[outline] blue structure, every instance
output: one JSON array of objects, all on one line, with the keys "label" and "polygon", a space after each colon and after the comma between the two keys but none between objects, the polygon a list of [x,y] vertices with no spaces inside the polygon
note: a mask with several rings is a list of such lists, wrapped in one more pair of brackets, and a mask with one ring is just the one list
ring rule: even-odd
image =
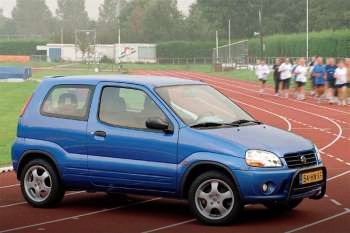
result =
[{"label": "blue structure", "polygon": [[32,75],[32,69],[27,67],[23,67],[7,66],[0,66],[0,80],[11,79],[23,79],[25,80],[31,77]]}]

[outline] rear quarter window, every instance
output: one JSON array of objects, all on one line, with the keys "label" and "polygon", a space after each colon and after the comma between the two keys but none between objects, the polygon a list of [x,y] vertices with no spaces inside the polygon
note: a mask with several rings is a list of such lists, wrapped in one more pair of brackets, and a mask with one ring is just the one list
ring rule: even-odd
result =
[{"label": "rear quarter window", "polygon": [[42,103],[40,112],[43,115],[51,117],[71,119],[80,120],[87,120],[91,102],[92,93],[94,89],[92,86],[86,85],[59,85],[52,88],[47,95]]}]

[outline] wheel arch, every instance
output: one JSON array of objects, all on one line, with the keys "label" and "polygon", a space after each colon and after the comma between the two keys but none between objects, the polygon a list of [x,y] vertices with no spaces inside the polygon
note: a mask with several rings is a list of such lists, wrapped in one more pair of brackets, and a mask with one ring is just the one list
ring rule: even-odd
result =
[{"label": "wheel arch", "polygon": [[26,163],[27,163],[32,160],[37,159],[44,159],[51,164],[56,171],[60,179],[62,178],[61,175],[61,174],[57,166],[57,162],[56,161],[50,153],[44,151],[38,150],[27,150],[29,151],[25,151],[21,157],[18,164],[16,174],[17,172],[17,179],[19,180],[21,176],[21,174]]},{"label": "wheel arch", "polygon": [[187,198],[188,193],[190,186],[193,181],[198,175],[203,173],[209,171],[215,170],[223,173],[232,179],[232,180],[236,186],[237,189],[241,200],[244,200],[241,193],[238,181],[233,171],[231,170],[225,165],[221,163],[213,161],[200,161],[190,165],[182,177],[182,179],[180,185],[180,196],[183,198]]}]

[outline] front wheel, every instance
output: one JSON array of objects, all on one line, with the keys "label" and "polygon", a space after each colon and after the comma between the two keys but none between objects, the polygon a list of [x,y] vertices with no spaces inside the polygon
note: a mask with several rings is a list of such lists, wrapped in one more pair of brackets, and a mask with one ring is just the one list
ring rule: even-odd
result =
[{"label": "front wheel", "polygon": [[242,209],[242,205],[237,188],[232,180],[220,172],[215,171],[211,171],[203,174],[194,180],[189,190],[189,202],[191,210],[198,220],[205,224],[212,225],[223,225],[228,224],[237,219]]},{"label": "front wheel", "polygon": [[61,201],[63,197],[65,192],[59,179],[59,177],[56,171],[50,163],[45,160],[41,159],[35,159],[28,162],[24,167],[20,177],[21,185],[21,190],[24,197],[28,203],[35,207],[51,207],[57,204]]},{"label": "front wheel", "polygon": [[289,211],[297,207],[303,200],[304,199],[294,199],[296,200],[291,200],[287,202],[273,202],[264,204],[266,208],[276,211],[281,211],[281,212],[285,211]]}]

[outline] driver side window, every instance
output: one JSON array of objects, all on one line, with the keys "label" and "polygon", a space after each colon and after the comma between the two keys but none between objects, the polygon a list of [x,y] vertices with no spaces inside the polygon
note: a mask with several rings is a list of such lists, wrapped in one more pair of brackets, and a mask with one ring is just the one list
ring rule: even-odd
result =
[{"label": "driver side window", "polygon": [[144,92],[140,90],[128,88],[116,87],[108,86],[103,88],[102,93],[100,100],[99,114],[99,120],[107,124],[120,127],[142,129],[147,129],[146,124],[147,119],[151,117],[159,117],[165,120],[167,119],[164,114],[153,100]]}]

